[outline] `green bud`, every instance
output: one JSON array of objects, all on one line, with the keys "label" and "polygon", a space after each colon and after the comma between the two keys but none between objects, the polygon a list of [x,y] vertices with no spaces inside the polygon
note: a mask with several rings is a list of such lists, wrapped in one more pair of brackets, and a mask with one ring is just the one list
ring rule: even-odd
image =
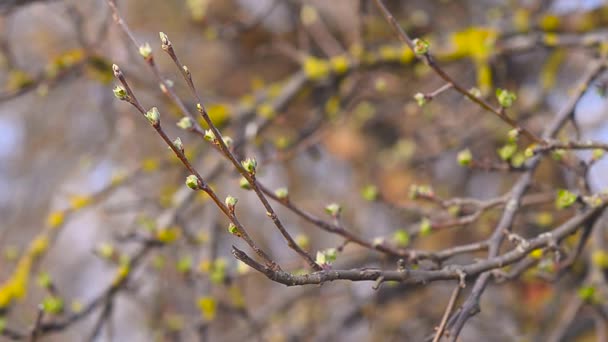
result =
[{"label": "green bud", "polygon": [[242,166],[246,169],[245,170],[251,174],[255,174],[257,165],[257,162],[255,158],[247,158],[246,160],[241,162]]},{"label": "green bud", "polygon": [[50,314],[59,314],[63,311],[64,307],[64,303],[62,299],[56,296],[52,295],[51,295],[44,298],[42,304],[43,311]]},{"label": "green bud", "polygon": [[112,68],[114,76],[118,78],[122,76],[122,72],[118,65],[114,64],[113,63]]},{"label": "green bud", "polygon": [[519,130],[517,129],[511,129],[508,133],[508,142],[513,143],[515,143],[517,140],[519,136]]},{"label": "green bud", "polygon": [[571,205],[575,203],[578,197],[577,195],[567,190],[563,189],[559,189],[557,195],[555,204],[558,209],[562,209],[570,207]]},{"label": "green bud", "polygon": [[516,94],[507,90],[498,88],[496,91],[496,96],[501,107],[506,108],[508,108],[512,106],[514,102],[517,98]]},{"label": "green bud", "polygon": [[458,163],[462,166],[463,166],[467,167],[471,165],[473,158],[471,151],[469,149],[465,149],[465,150],[460,151],[457,156]]},{"label": "green bud", "polygon": [[121,85],[116,85],[113,89],[114,96],[118,99],[124,101],[128,99],[128,95],[126,89]]},{"label": "green bud", "polygon": [[331,203],[325,207],[325,212],[330,215],[335,217],[339,215],[341,213],[342,209],[342,208],[339,204],[335,203]]},{"label": "green bud", "polygon": [[139,48],[139,54],[146,59],[150,58],[152,53],[152,49],[149,43],[143,43]]},{"label": "green bud", "polygon": [[418,106],[422,107],[423,106],[427,103],[427,99],[425,95],[422,93],[416,93],[414,96],[415,101],[417,102]]},{"label": "green bud", "polygon": [[229,148],[231,147],[233,143],[233,139],[231,137],[227,136],[223,136],[223,140],[225,145],[227,145],[225,146]]},{"label": "green bud", "polygon": [[564,155],[566,154],[566,150],[562,149],[557,149],[551,152],[551,156],[555,161],[559,161],[563,160]]},{"label": "green bud", "polygon": [[319,264],[324,265],[328,265],[335,261],[337,258],[337,250],[334,248],[328,248],[328,249],[320,251],[317,252],[316,257],[316,263]]},{"label": "green bud", "polygon": [[288,190],[286,187],[282,187],[275,190],[275,194],[279,199],[284,200],[288,198]]},{"label": "green bud", "polygon": [[520,167],[524,164],[526,159],[525,155],[521,152],[516,152],[512,157],[510,161],[511,161],[511,165],[515,167]]},{"label": "green bud", "polygon": [[171,45],[171,43],[169,40],[168,36],[163,32],[159,32],[159,34],[161,42],[161,46],[163,49],[164,50],[168,49]]},{"label": "green bud", "polygon": [[198,190],[199,188],[199,182],[197,176],[193,175],[189,175],[186,179],[186,184],[190,189],[194,190]]},{"label": "green bud", "polygon": [[595,289],[594,287],[589,285],[590,286],[584,286],[578,289],[578,295],[583,301],[588,302],[593,302],[595,298]]},{"label": "green bud", "polygon": [[383,245],[385,241],[384,237],[375,237],[372,241],[372,246],[376,248],[381,246]]},{"label": "green bud", "polygon": [[420,236],[423,237],[428,236],[431,232],[432,229],[432,225],[429,219],[428,218],[424,218],[420,223]]},{"label": "green bud", "polygon": [[145,115],[145,116],[148,120],[153,126],[157,126],[160,122],[160,114],[157,108],[158,107],[153,107],[143,115]]},{"label": "green bud", "polygon": [[228,230],[230,234],[234,235],[238,235],[239,231],[237,227],[237,226],[232,223],[229,223]]},{"label": "green bud", "polygon": [[417,38],[413,40],[414,48],[414,53],[417,55],[423,55],[428,53],[429,49],[430,46],[428,42],[422,39]]},{"label": "green bud", "polygon": [[410,242],[410,238],[409,234],[406,230],[402,229],[398,229],[400,230],[395,231],[393,235],[393,240],[397,246],[402,247],[406,247],[408,246]]},{"label": "green bud", "polygon": [[506,161],[510,160],[517,150],[517,145],[512,143],[509,143],[500,148],[497,152],[498,152],[499,156],[502,160]]},{"label": "green bud", "polygon": [[214,133],[211,129],[207,129],[206,131],[205,129],[204,139],[211,142],[214,142],[216,138]]},{"label": "green bud", "polygon": [[473,87],[469,89],[469,93],[474,96],[474,97],[479,98],[482,96],[481,90],[480,89],[476,87]]},{"label": "green bud", "polygon": [[409,191],[409,195],[410,199],[414,200],[418,198],[420,196],[430,197],[434,196],[434,192],[432,188],[428,185],[421,185],[413,184],[412,186],[411,184]]},{"label": "green bud", "polygon": [[193,120],[189,117],[183,117],[177,122],[177,126],[182,129],[187,130],[193,127]]},{"label": "green bud", "polygon": [[583,201],[590,206],[594,208],[598,208],[602,206],[604,203],[604,201],[601,196],[597,195],[595,195],[583,197]]},{"label": "green bud", "polygon": [[378,188],[374,185],[369,185],[365,186],[361,191],[361,195],[365,200],[370,201],[374,201],[378,199],[379,193]]},{"label": "green bud", "polygon": [[534,144],[528,147],[524,150],[524,156],[527,158],[531,158],[533,157],[535,153],[535,149],[537,146],[538,145]]},{"label": "green bud", "polygon": [[225,200],[225,204],[230,208],[232,208],[237,204],[238,200],[238,199],[232,196],[227,196]]},{"label": "green bud", "polygon": [[173,145],[179,150],[183,153],[184,149],[183,144],[181,140],[182,139],[178,137],[173,141]]},{"label": "green bud", "polygon": [[45,289],[49,289],[51,287],[52,283],[52,279],[49,273],[47,272],[42,272],[38,275],[37,280],[37,282],[40,287]]},{"label": "green bud", "polygon": [[184,256],[178,260],[176,267],[179,273],[187,273],[191,271],[193,262],[191,257],[187,256]]}]

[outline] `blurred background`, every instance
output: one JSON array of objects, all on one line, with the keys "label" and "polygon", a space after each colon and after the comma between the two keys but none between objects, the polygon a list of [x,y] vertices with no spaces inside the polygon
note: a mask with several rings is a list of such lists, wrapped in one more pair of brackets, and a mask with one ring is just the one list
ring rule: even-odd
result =
[{"label": "blurred background", "polygon": [[[422,341],[433,333],[452,291],[452,284],[437,283],[407,288],[389,282],[374,290],[373,283],[340,281],[317,286],[285,288],[237,262],[230,252],[232,244],[248,252],[247,246],[226,231],[228,221],[206,196],[192,192],[183,185],[187,172],[141,115],[113,96],[112,63],[119,65],[144,108],[158,107],[168,135],[181,138],[190,159],[223,199],[227,194],[239,198],[237,214],[252,236],[284,269],[296,272],[305,267],[274,228],[254,193],[239,187],[240,176],[208,143],[174,125],[184,115],[162,92],[155,77],[134,46],[114,22],[106,0],[6,0],[0,5],[0,328],[27,333],[38,315],[37,304],[45,304],[44,322],[51,326],[40,339],[46,341],[233,341],[240,340],[281,341]],[[488,210],[472,223],[450,225],[456,219],[471,213],[465,208],[438,208],[436,204],[410,198],[412,188],[430,186],[439,198],[464,197],[487,201],[507,193],[517,176],[528,142],[522,140],[509,152],[508,126],[452,90],[441,91],[421,107],[413,95],[434,93],[444,82],[409,54],[371,1],[341,0],[194,0],[172,1],[117,1],[121,13],[139,43],[149,42],[162,75],[192,112],[196,102],[171,59],[160,49],[159,31],[167,33],[181,61],[187,66],[215,124],[234,139],[236,155],[259,160],[259,179],[268,189],[288,188],[290,200],[300,208],[330,222],[323,208],[334,201],[342,206],[340,225],[366,240],[431,251],[485,239],[492,231],[502,211]],[[403,28],[413,37],[425,37],[441,65],[453,77],[495,103],[494,88],[516,91],[518,99],[509,114],[533,132],[540,132],[565,102],[581,74],[607,42],[608,4],[604,1],[481,0],[385,1]],[[562,311],[584,273],[582,265],[555,284],[542,277],[551,267],[541,262],[512,283],[491,286],[482,299],[482,310],[464,329],[462,341],[544,341],[559,324]],[[288,230],[311,255],[328,248],[339,248],[335,268],[394,268],[396,261],[323,231],[277,203],[272,203]],[[560,223],[572,213],[554,210],[554,189],[568,187],[574,176],[548,159],[538,170],[532,191],[535,196],[516,218],[517,234],[533,236]],[[577,106],[578,133],[583,139],[607,140],[605,85],[602,75]],[[593,315],[582,313],[563,335],[563,341],[594,341]],[[597,162],[590,173],[595,192],[606,189],[605,161]],[[167,244],[142,250],[142,241],[161,232]],[[461,167],[457,155],[467,148],[473,155],[475,167]],[[465,263],[485,254],[457,255],[450,263]],[[111,292],[122,271],[131,279],[115,293]],[[571,124],[561,137],[577,135]],[[427,223],[433,228],[429,236],[420,232]]]}]

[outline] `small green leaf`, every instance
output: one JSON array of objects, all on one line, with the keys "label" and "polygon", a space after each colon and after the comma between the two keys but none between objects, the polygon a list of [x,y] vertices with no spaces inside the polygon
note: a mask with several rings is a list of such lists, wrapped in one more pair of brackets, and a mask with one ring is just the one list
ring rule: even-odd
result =
[{"label": "small green leaf", "polygon": [[342,209],[342,208],[339,204],[335,203],[331,203],[325,207],[325,212],[330,215],[335,217],[339,215],[341,213]]},{"label": "small green leaf", "polygon": [[426,41],[422,39],[418,38],[417,38],[413,40],[414,48],[414,53],[417,55],[423,55],[428,53],[429,52],[430,44]]},{"label": "small green leaf", "polygon": [[51,314],[58,314],[62,312],[64,307],[64,303],[62,299],[56,296],[50,296],[44,297],[42,305],[44,312]]},{"label": "small green leaf", "polygon": [[190,189],[195,190],[199,189],[199,184],[197,176],[193,175],[189,175],[186,179],[186,184]]},{"label": "small green leaf", "polygon": [[397,246],[402,247],[406,247],[409,245],[410,241],[410,237],[409,233],[405,230],[404,229],[400,229],[396,231],[395,231],[393,236],[393,240]]},{"label": "small green leaf", "polygon": [[427,236],[431,233],[432,227],[432,225],[429,219],[428,218],[424,218],[420,223],[420,236],[423,237]]},{"label": "small green leaf", "polygon": [[288,198],[289,192],[288,194],[288,190],[286,187],[282,187],[275,190],[275,194],[279,199],[283,200]]},{"label": "small green leaf", "polygon": [[467,167],[471,165],[473,158],[471,151],[469,149],[465,149],[465,150],[460,151],[457,156],[458,163],[462,166]]},{"label": "small green leaf", "polygon": [[191,271],[193,263],[192,258],[188,256],[184,256],[178,260],[176,267],[179,272],[182,273],[186,273]]},{"label": "small green leaf", "polygon": [[594,300],[595,296],[595,288],[592,286],[584,286],[579,288],[577,292],[579,297],[586,302],[591,302]]},{"label": "small green leaf", "polygon": [[378,188],[374,185],[369,185],[365,186],[361,191],[361,195],[365,200],[370,201],[374,201],[378,199],[379,193]]},{"label": "small green leaf", "polygon": [[187,130],[193,127],[193,120],[189,117],[182,117],[177,123],[176,125],[180,128],[186,130]]},{"label": "small green leaf", "polygon": [[506,161],[510,160],[517,150],[517,145],[512,143],[509,143],[500,148],[497,152],[498,152],[499,156],[502,160]]},{"label": "small green leaf", "polygon": [[558,209],[562,209],[570,207],[571,205],[575,203],[578,197],[577,195],[567,190],[563,189],[559,189],[557,195],[555,204]]},{"label": "small green leaf", "polygon": [[498,88],[496,91],[496,96],[501,107],[506,108],[510,108],[513,104],[514,102],[517,98],[516,94],[507,90]]}]

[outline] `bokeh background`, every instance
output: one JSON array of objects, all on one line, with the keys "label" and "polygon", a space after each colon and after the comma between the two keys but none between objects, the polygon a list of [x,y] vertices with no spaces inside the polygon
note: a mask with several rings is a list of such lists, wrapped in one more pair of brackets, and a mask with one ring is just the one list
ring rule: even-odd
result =
[{"label": "bokeh background", "polygon": [[[406,288],[388,282],[375,290],[372,283],[342,281],[316,286],[286,288],[237,263],[230,253],[231,244],[247,250],[246,245],[226,232],[227,221],[207,197],[189,191],[184,184],[186,172],[147,123],[130,105],[114,99],[111,64],[119,64],[144,107],[158,106],[170,136],[181,138],[195,165],[221,195],[239,197],[238,214],[256,241],[289,271],[304,267],[274,228],[254,194],[239,188],[239,176],[205,141],[174,126],[181,114],[161,91],[156,80],[124,33],[114,24],[106,0],[15,1],[0,4],[0,251],[0,283],[9,284],[38,237],[46,238],[21,279],[24,290],[0,311],[3,326],[26,332],[38,315],[37,305],[51,296],[62,300],[63,309],[44,315],[46,323],[73,317],[108,289],[127,258],[138,253],[138,237],[151,235],[161,226],[178,227],[180,237],[166,246],[155,248],[132,270],[132,280],[107,303],[41,339],[51,341],[253,340],[268,341],[423,341],[439,322],[453,287],[441,283]],[[300,207],[330,221],[322,209],[332,201],[343,205],[342,224],[367,240],[398,240],[397,230],[413,233],[408,247],[431,251],[488,237],[501,213],[491,209],[472,224],[438,230],[429,236],[412,238],[424,219],[439,225],[458,213],[409,198],[411,186],[429,184],[440,197],[496,198],[508,191],[518,173],[507,171],[497,151],[506,144],[509,127],[449,89],[420,108],[412,96],[434,91],[444,84],[423,65],[401,55],[398,39],[370,1],[231,0],[117,1],[121,12],[138,41],[151,43],[157,65],[192,111],[195,102],[170,59],[161,50],[157,32],[167,32],[182,62],[188,66],[215,123],[236,141],[244,141],[237,151],[241,157],[255,156],[260,164],[259,180],[269,188],[288,187],[290,199]],[[519,97],[511,114],[532,131],[540,132],[567,99],[570,90],[596,51],[580,38],[595,33],[605,45],[608,7],[605,1],[478,0],[386,1],[400,23],[413,37],[426,37],[448,73],[492,99],[495,87],[514,89]],[[482,310],[464,329],[462,341],[542,341],[559,327],[562,311],[584,272],[575,264],[573,272],[554,284],[542,279],[542,265],[532,269],[515,282],[491,286],[483,297]],[[568,217],[568,212],[553,212],[553,189],[573,183],[572,175],[550,162],[542,164],[533,187],[538,198],[517,217],[517,231],[524,236],[536,234]],[[608,140],[603,78],[588,90],[576,110],[583,139]],[[362,50],[369,60],[339,78],[305,80],[302,69],[308,55],[323,59]],[[311,253],[344,244],[341,237],[325,233],[275,203],[284,225]],[[394,268],[395,261],[350,243],[340,251],[336,263],[340,268],[379,267]],[[594,341],[593,315],[583,313],[571,323],[563,340]],[[537,37],[544,33],[571,34],[577,43],[553,47]],[[604,161],[592,168],[592,184],[598,192],[607,186]],[[482,167],[465,169],[457,163],[457,154],[467,147]],[[471,262],[477,255],[460,255],[449,262]],[[563,136],[575,134],[571,126]],[[486,70],[491,77],[479,77]]]}]

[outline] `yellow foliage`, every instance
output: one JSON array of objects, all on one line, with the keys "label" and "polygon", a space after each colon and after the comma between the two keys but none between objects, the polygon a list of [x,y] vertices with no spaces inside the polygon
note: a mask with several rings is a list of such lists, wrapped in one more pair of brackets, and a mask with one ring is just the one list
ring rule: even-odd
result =
[{"label": "yellow foliage", "polygon": [[[206,108],[207,113],[213,124],[217,127],[222,127],[230,118],[232,114],[231,112],[232,110],[229,104],[221,103],[212,104],[207,107]],[[207,130],[209,127],[202,117],[199,121],[200,125]]]},{"label": "yellow foliage", "polygon": [[173,196],[177,190],[177,188],[172,184],[164,186],[163,186],[160,192],[159,202],[162,207],[167,208],[171,207],[173,204]]},{"label": "yellow foliage", "polygon": [[129,275],[130,271],[130,266],[128,263],[124,263],[119,267],[117,271],[114,279],[112,283],[113,286],[116,286],[125,280],[128,275]]},{"label": "yellow foliage", "polygon": [[112,68],[112,64],[104,58],[100,56],[91,56],[87,61],[85,70],[90,78],[98,81],[103,84],[107,84],[111,83],[114,79]]},{"label": "yellow foliage", "polygon": [[49,244],[49,240],[47,236],[45,235],[38,235],[30,245],[28,253],[29,254],[33,257],[36,257],[40,255],[45,252],[48,248]]},{"label": "yellow foliage", "polygon": [[548,46],[556,46],[559,42],[559,38],[557,34],[551,33],[546,33],[548,34],[544,34],[542,38],[544,44],[545,44]]},{"label": "yellow foliage", "polygon": [[207,13],[207,9],[209,4],[209,0],[187,0],[187,6],[190,11],[191,18],[195,21],[203,21],[205,18]]},{"label": "yellow foliage", "polygon": [[407,45],[403,45],[401,48],[400,57],[400,62],[404,64],[407,64],[411,62],[415,57],[414,53]]},{"label": "yellow foliage", "polygon": [[63,223],[65,219],[65,212],[63,211],[54,211],[49,214],[47,218],[46,223],[49,228],[56,228],[63,224]]},{"label": "yellow foliage", "polygon": [[239,101],[240,106],[247,110],[252,108],[254,107],[256,103],[256,98],[252,95],[248,94],[243,96],[242,96],[240,100]]},{"label": "yellow foliage", "polygon": [[484,61],[491,57],[498,34],[496,30],[484,27],[471,27],[471,28],[455,33],[451,37],[451,41],[454,49],[451,54],[456,58],[461,57],[468,56],[477,61]]},{"label": "yellow foliage", "polygon": [[214,319],[216,315],[217,308],[217,304],[215,299],[211,297],[202,297],[200,298],[199,298],[197,303],[202,315],[202,316],[205,320],[210,321]]},{"label": "yellow foliage", "polygon": [[534,259],[541,259],[543,255],[543,250],[541,249],[535,249],[529,253],[530,257]]},{"label": "yellow foliage", "polygon": [[552,88],[555,84],[558,71],[561,64],[565,57],[565,52],[562,50],[555,50],[550,56],[547,60],[543,67],[540,75],[542,88],[545,90]]},{"label": "yellow foliage", "polygon": [[113,174],[110,181],[112,186],[116,186],[123,182],[126,178],[126,174],[123,172],[118,172],[114,174]]},{"label": "yellow foliage", "polygon": [[343,55],[338,55],[340,56],[335,56],[330,59],[330,63],[332,71],[338,75],[343,74],[347,72],[350,66],[350,65],[349,61],[347,57]]},{"label": "yellow foliage", "polygon": [[7,79],[6,89],[10,91],[17,91],[27,87],[33,84],[34,80],[25,72],[21,70],[16,69],[10,71],[8,75],[8,81]]},{"label": "yellow foliage", "polygon": [[603,269],[608,269],[608,252],[603,250],[598,250],[593,252],[592,257],[592,262],[599,267]]},{"label": "yellow foliage", "polygon": [[304,61],[303,65],[303,69],[307,77],[312,80],[320,80],[326,78],[329,74],[330,70],[330,66],[328,62],[324,60],[309,56]]},{"label": "yellow foliage", "polygon": [[340,100],[338,96],[333,96],[329,98],[325,104],[325,110],[328,117],[332,118],[336,116],[339,113],[340,109]]},{"label": "yellow foliage", "polygon": [[201,273],[207,273],[211,271],[212,263],[211,261],[207,259],[204,259],[200,261],[198,268]]},{"label": "yellow foliage", "polygon": [[399,60],[400,56],[400,50],[397,48],[393,46],[389,45],[384,45],[379,48],[379,55],[382,60],[390,62]]},{"label": "yellow foliage", "polygon": [[56,58],[46,65],[45,70],[46,76],[51,78],[56,77],[58,73],[83,61],[85,57],[84,51],[81,49],[73,49],[75,50],[70,50]]},{"label": "yellow foliage", "polygon": [[525,32],[529,30],[530,26],[530,13],[527,9],[520,8],[515,11],[513,19],[513,24],[517,31],[521,32]]},{"label": "yellow foliage", "polygon": [[558,29],[560,24],[560,19],[558,16],[551,14],[546,14],[539,19],[539,23],[538,24],[540,28],[546,31],[554,31]]},{"label": "yellow foliage", "polygon": [[280,82],[276,82],[268,86],[268,97],[271,98],[275,98],[279,96],[280,95],[283,88],[283,86]]},{"label": "yellow foliage", "polygon": [[156,232],[156,238],[160,241],[164,243],[170,243],[175,241],[181,237],[181,230],[180,228],[176,226],[171,226],[173,227],[158,229]]},{"label": "yellow foliage", "polygon": [[147,158],[142,161],[142,170],[145,172],[150,172],[158,170],[160,163],[157,159],[151,158]]},{"label": "yellow foliage", "polygon": [[26,254],[18,263],[12,277],[7,280],[0,288],[0,309],[5,308],[12,303],[13,300],[24,297],[26,293],[32,264],[32,258]]},{"label": "yellow foliage", "polygon": [[262,90],[265,86],[265,83],[263,79],[259,77],[253,77],[251,81],[251,90],[254,91]]},{"label": "yellow foliage", "polygon": [[237,286],[234,282],[229,288],[228,290],[230,299],[231,299],[232,303],[235,308],[245,308],[245,299],[241,290],[238,285]]},{"label": "yellow foliage", "polygon": [[484,62],[476,62],[477,81],[478,87],[482,94],[487,95],[492,89],[492,83],[493,85],[492,78],[491,69],[488,63]]},{"label": "yellow foliage", "polygon": [[83,208],[87,206],[91,203],[92,199],[90,196],[86,195],[72,195],[69,200],[71,207],[75,210],[77,210]]},{"label": "yellow foliage", "polygon": [[536,215],[535,220],[536,224],[544,228],[550,227],[553,223],[554,221],[553,215],[551,212],[547,211],[542,211],[544,212],[540,212]]},{"label": "yellow foliage", "polygon": [[257,107],[256,111],[259,116],[266,119],[271,119],[275,117],[276,113],[273,107],[270,103],[263,103]]},{"label": "yellow foliage", "polygon": [[317,12],[315,8],[307,4],[304,4],[301,9],[300,16],[300,18],[303,24],[308,26],[312,24],[317,21],[319,17]]},{"label": "yellow foliage", "polygon": [[352,57],[358,60],[361,60],[363,57],[364,53],[364,49],[362,45],[357,43],[354,44],[349,47],[349,52]]}]

